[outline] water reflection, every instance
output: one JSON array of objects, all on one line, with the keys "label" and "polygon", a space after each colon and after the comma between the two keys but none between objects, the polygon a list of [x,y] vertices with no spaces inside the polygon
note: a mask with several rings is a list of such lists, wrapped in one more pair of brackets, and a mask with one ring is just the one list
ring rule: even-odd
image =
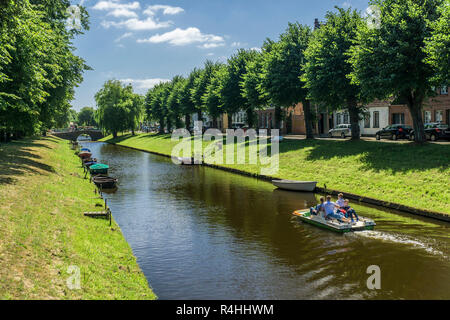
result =
[{"label": "water reflection", "polygon": [[[308,208],[316,203],[318,197],[312,194],[276,190],[268,183],[213,169],[201,167],[176,166],[168,159],[120,147],[98,143],[89,143],[89,147],[97,158],[110,166],[110,175],[119,178],[119,188],[115,194],[106,195],[112,211],[151,285],[161,299],[330,299],[450,298],[449,228],[447,224],[423,218],[381,210],[373,207],[352,204],[361,215],[375,219],[378,225],[375,231],[341,235],[300,223],[290,214],[297,209]],[[382,276],[382,289],[378,291],[368,290],[366,268],[371,265],[380,265]]]}]

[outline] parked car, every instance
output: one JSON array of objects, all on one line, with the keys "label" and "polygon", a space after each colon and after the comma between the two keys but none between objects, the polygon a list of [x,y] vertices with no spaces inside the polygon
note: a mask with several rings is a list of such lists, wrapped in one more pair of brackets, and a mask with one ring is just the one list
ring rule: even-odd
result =
[{"label": "parked car", "polygon": [[[426,123],[424,126],[425,130],[425,134],[426,138],[432,141],[436,141],[440,139],[445,139],[450,140],[450,129],[448,125],[440,123]],[[411,141],[414,140],[414,130],[412,130],[409,137]]]},{"label": "parked car", "polygon": [[405,139],[409,138],[410,132],[412,131],[412,127],[407,125],[399,124],[393,124],[395,125],[390,125],[381,130],[376,133],[376,139],[379,140],[383,138],[386,138],[394,140],[401,139]]},{"label": "parked car", "polygon": [[336,127],[330,130],[329,129],[328,135],[330,138],[334,137],[338,137],[345,138],[352,135],[351,129],[351,125],[349,124],[341,124]]}]

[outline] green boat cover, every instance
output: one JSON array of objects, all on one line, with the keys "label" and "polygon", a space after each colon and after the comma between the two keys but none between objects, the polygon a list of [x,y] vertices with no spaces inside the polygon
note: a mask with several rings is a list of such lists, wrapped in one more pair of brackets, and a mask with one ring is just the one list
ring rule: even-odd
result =
[{"label": "green boat cover", "polygon": [[90,165],[90,170],[94,170],[109,169],[109,166],[104,164],[95,164],[91,166]]}]

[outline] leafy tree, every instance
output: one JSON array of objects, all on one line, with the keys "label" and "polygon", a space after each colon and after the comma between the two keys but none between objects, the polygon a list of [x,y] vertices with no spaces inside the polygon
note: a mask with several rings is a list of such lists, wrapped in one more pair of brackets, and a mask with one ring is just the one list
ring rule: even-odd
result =
[{"label": "leafy tree", "polygon": [[221,74],[220,89],[219,87],[221,104],[223,109],[228,114],[228,124],[231,128],[232,120],[232,115],[241,109],[246,111],[247,115],[247,121],[250,127],[252,127],[254,123],[254,110],[252,106],[243,94],[241,84],[247,71],[247,67],[248,63],[256,58],[257,54],[256,50],[245,50],[241,49],[234,55],[228,59],[226,67]]},{"label": "leafy tree", "polygon": [[146,110],[148,119],[158,121],[160,126],[159,133],[164,133],[165,124],[165,120],[167,115],[167,108],[166,103],[165,105],[168,89],[168,83],[160,83],[148,91],[145,100]]},{"label": "leafy tree", "polygon": [[180,101],[182,92],[184,88],[185,83],[185,79],[181,76],[175,76],[171,82],[171,89],[167,101],[168,117],[174,121],[176,128],[181,128],[182,124],[181,119],[182,111],[182,107]]},{"label": "leafy tree", "polygon": [[302,101],[305,118],[305,122],[307,138],[313,138],[312,119],[310,108],[310,101],[307,99],[308,91],[305,87],[305,83],[300,79],[304,76],[303,66],[305,63],[305,52],[308,46],[312,33],[310,27],[302,25],[298,23],[289,23],[288,27],[284,33],[280,35],[279,41],[272,44],[270,49],[265,56],[263,67],[263,79],[262,84],[264,93],[271,102],[278,107],[276,114],[277,129],[279,128],[280,114],[279,106],[284,107],[294,106],[298,103]]},{"label": "leafy tree", "polygon": [[210,83],[212,75],[216,67],[215,63],[209,60],[207,60],[204,65],[204,69],[199,69],[198,73],[194,80],[194,84],[191,90],[191,99],[194,104],[197,111],[199,121],[203,119],[202,113],[206,108],[203,103],[202,97],[206,92],[207,88]]},{"label": "leafy tree", "polygon": [[446,85],[450,84],[450,1],[446,0],[439,8],[440,18],[434,21],[432,21],[430,25],[432,29],[431,37],[426,39],[426,45],[427,61],[436,71],[435,75],[436,85]]},{"label": "leafy tree", "polygon": [[[427,62],[427,50],[425,50],[425,41],[433,37],[433,30],[429,22],[439,20],[438,7],[442,5],[442,0],[378,0],[370,2],[380,11],[380,25],[374,28],[366,24],[360,25],[357,44],[352,51],[352,62],[354,69],[352,75],[353,83],[361,86],[364,96],[370,99],[377,98],[382,99],[393,96],[401,101],[405,101],[412,116],[416,141],[421,142],[426,141],[422,116],[423,102],[427,96],[433,95],[432,88],[436,70]],[[441,44],[434,46],[435,41],[430,39],[429,48],[439,48]],[[437,57],[432,55],[431,62]]]},{"label": "leafy tree", "polygon": [[303,78],[309,91],[309,96],[315,101],[326,105],[334,109],[339,109],[346,105],[350,116],[350,120],[352,127],[352,139],[360,139],[359,119],[363,109],[358,103],[360,100],[360,88],[358,84],[351,82],[350,75],[353,70],[352,65],[349,60],[349,54],[358,33],[358,26],[361,24],[362,20],[358,12],[350,9],[345,10],[336,7],[337,12],[328,12],[326,15],[326,23],[314,32],[309,45],[305,53],[306,61],[304,68],[305,73]]},{"label": "leafy tree", "polygon": [[78,125],[83,126],[96,126],[96,124],[94,110],[92,107],[83,107],[78,114]]},{"label": "leafy tree", "polygon": [[221,95],[220,90],[221,82],[226,72],[226,66],[222,64],[218,64],[212,75],[210,82],[205,93],[202,97],[203,105],[205,106],[208,113],[212,119],[212,126],[217,129],[217,118],[223,113],[223,109],[221,107]]},{"label": "leafy tree", "polygon": [[186,129],[190,130],[191,119],[191,115],[197,111],[195,107],[195,103],[193,102],[191,93],[194,87],[195,82],[196,78],[200,76],[200,72],[198,69],[194,69],[189,75],[187,79],[185,80],[181,86],[179,94],[179,101],[181,109],[181,113],[185,116],[185,125]]},{"label": "leafy tree", "polygon": [[70,107],[69,102],[73,99],[74,93],[73,88],[82,81],[82,73],[89,69],[82,59],[73,54],[74,48],[72,42],[74,37],[89,28],[88,15],[84,7],[78,7],[80,12],[80,28],[76,30],[69,28],[66,23],[68,16],[67,10],[71,3],[66,0],[26,0],[20,1],[4,0],[0,4],[0,139],[9,139],[11,134],[16,137],[42,132],[55,125],[59,125],[67,120],[67,113]]},{"label": "leafy tree", "polygon": [[240,83],[241,89],[241,94],[245,97],[249,104],[253,108],[257,108],[261,109],[269,104],[269,99],[264,93],[262,86],[263,76],[262,71],[264,59],[265,50],[263,46],[263,50],[261,53],[257,52],[253,60],[249,61],[246,66],[246,71],[243,75]]},{"label": "leafy tree", "polygon": [[142,106],[142,100],[140,96],[134,94],[131,86],[123,86],[121,82],[117,80],[109,80],[104,84],[103,88],[98,91],[95,96],[96,102],[98,107],[96,115],[98,124],[106,131],[112,133],[114,138],[116,138],[119,131],[131,130],[133,134],[141,114]]}]

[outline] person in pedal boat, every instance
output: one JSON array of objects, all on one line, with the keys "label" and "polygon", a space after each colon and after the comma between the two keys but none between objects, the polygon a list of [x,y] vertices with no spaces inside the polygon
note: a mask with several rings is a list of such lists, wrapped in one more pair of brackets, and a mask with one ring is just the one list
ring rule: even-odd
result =
[{"label": "person in pedal boat", "polygon": [[341,193],[339,193],[338,196],[338,201],[337,199],[336,203],[339,207],[343,207],[344,205],[344,195]]},{"label": "person in pedal boat", "polygon": [[359,218],[354,209],[349,206],[349,200],[347,199],[344,200],[344,204],[345,205],[341,206],[341,209],[345,211],[345,214],[347,218],[351,218],[351,221],[353,224],[354,220],[354,216],[356,219],[356,221],[359,221]]},{"label": "person in pedal boat", "polygon": [[310,214],[313,215],[318,215],[320,211],[321,212],[324,212],[324,208],[323,207],[325,199],[323,196],[321,197],[320,198],[320,204],[318,204],[315,208],[313,207],[310,208]]},{"label": "person in pedal boat", "polygon": [[339,220],[337,221],[345,222],[349,222],[350,220],[345,217],[344,214],[338,211],[339,206],[335,203],[331,201],[331,197],[329,194],[326,198],[327,200],[323,205],[323,207],[325,211],[325,218],[333,218]]}]

